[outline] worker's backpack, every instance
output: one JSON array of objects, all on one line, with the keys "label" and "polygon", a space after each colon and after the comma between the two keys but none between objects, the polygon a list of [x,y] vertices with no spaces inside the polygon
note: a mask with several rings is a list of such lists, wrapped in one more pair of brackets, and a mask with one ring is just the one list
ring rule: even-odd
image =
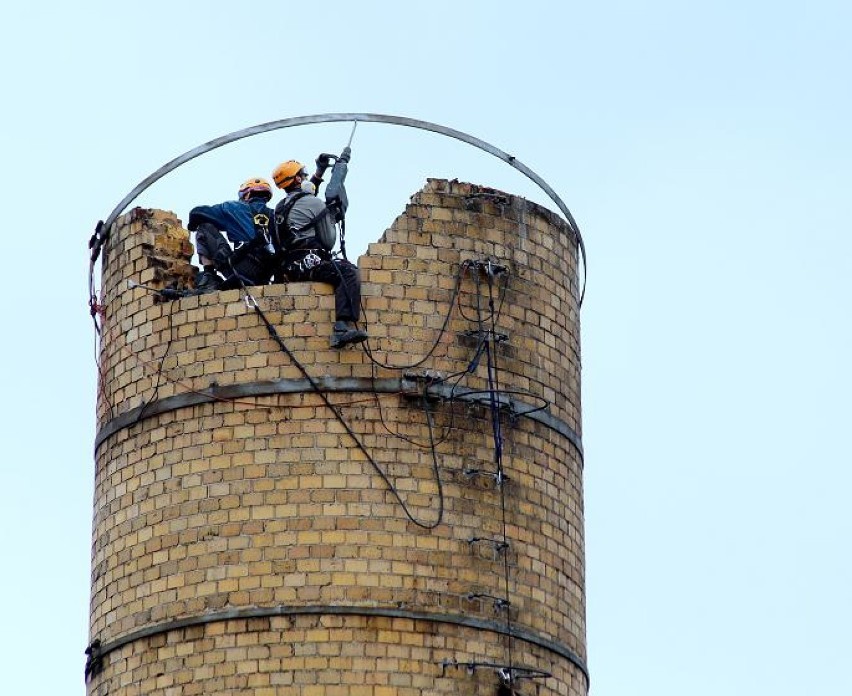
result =
[{"label": "worker's backpack", "polygon": [[323,249],[331,252],[336,242],[336,230],[333,223],[322,225],[318,224],[329,215],[330,211],[328,205],[309,222],[301,227],[291,228],[288,221],[291,212],[296,202],[305,196],[314,195],[304,191],[296,191],[288,195],[280,212],[276,211],[275,220],[275,230],[277,237],[276,245],[282,252],[293,248],[302,233],[314,228],[314,236]]}]

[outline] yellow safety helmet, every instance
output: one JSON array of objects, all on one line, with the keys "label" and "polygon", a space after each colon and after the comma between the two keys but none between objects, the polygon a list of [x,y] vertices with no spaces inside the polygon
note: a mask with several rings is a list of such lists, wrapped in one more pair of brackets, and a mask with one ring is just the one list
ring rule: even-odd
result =
[{"label": "yellow safety helmet", "polygon": [[292,183],[296,176],[302,174],[304,178],[308,175],[302,164],[294,160],[289,160],[279,165],[273,172],[273,178],[277,187],[281,189],[285,189]]},{"label": "yellow safety helmet", "polygon": [[270,183],[262,178],[256,177],[247,180],[240,186],[238,194],[240,200],[246,200],[251,197],[253,193],[263,193],[269,201],[272,197],[272,189]]}]

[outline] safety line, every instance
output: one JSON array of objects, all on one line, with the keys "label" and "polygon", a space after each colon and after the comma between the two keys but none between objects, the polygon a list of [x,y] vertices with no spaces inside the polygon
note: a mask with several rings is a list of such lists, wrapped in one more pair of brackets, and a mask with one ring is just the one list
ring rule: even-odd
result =
[{"label": "safety line", "polygon": [[252,295],[248,294],[247,287],[243,284],[243,289],[247,306],[251,307],[262,321],[270,336],[302,374],[310,385],[312,391],[318,395],[356,445],[396,499],[408,519],[418,527],[429,530],[434,529],[440,525],[443,519],[444,509],[444,495],[439,466],[433,451],[433,460],[439,503],[439,508],[436,520],[432,522],[424,522],[416,518],[390,478],[374,459],[363,443],[344,418],[338,409],[328,398],[325,393],[279,335],[273,324],[269,320]]}]

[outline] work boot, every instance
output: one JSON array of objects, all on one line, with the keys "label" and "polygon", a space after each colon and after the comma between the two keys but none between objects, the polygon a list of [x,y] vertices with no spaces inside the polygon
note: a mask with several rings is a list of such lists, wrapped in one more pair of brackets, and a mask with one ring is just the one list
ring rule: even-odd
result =
[{"label": "work boot", "polygon": [[198,273],[195,280],[195,288],[193,294],[199,295],[216,291],[220,288],[222,281],[218,274],[214,271],[204,269]]},{"label": "work boot", "polygon": [[336,321],[333,328],[333,333],[330,342],[330,348],[341,348],[347,345],[359,343],[367,339],[368,336],[366,332],[357,328],[353,322]]}]

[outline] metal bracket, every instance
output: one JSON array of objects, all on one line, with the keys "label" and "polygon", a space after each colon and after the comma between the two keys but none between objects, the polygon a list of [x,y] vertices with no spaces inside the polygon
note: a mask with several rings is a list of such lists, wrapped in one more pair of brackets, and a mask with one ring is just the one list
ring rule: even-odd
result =
[{"label": "metal bracket", "polygon": [[500,275],[509,273],[509,269],[507,265],[500,264],[489,258],[482,260],[467,260],[465,263],[468,268],[479,271],[489,277],[496,277]]},{"label": "metal bracket", "polygon": [[452,658],[446,658],[440,662],[443,677],[448,667],[457,668],[465,668],[471,676],[480,668],[491,669],[495,671],[503,685],[510,686],[521,680],[528,679],[544,679],[552,677],[551,673],[544,670],[522,666],[517,666],[488,662],[460,662]]},{"label": "metal bracket", "polygon": [[84,676],[85,680],[100,673],[103,667],[103,655],[101,649],[101,641],[96,639],[84,650],[87,657],[84,672]]},{"label": "metal bracket", "polygon": [[492,341],[496,344],[508,341],[508,334],[501,333],[489,330],[467,330],[460,333],[466,339],[465,343],[472,345],[479,345],[479,343],[487,341]]},{"label": "metal bracket", "polygon": [[501,554],[507,551],[510,546],[509,542],[502,540],[498,540],[482,537],[472,537],[468,539],[468,543],[471,547],[477,543],[482,543],[491,545],[497,554]]},{"label": "metal bracket", "polygon": [[434,385],[443,383],[444,379],[443,374],[437,371],[427,369],[419,373],[411,372],[404,373],[400,385],[402,395],[408,398],[426,398],[430,401],[443,401],[444,397],[433,392],[429,393],[429,388]]},{"label": "metal bracket", "polygon": [[497,672],[506,685],[510,685],[524,679],[544,679],[552,677],[552,673],[542,670],[525,667],[503,667]]},{"label": "metal bracket", "polygon": [[511,606],[511,602],[505,598],[499,597],[486,593],[469,593],[466,598],[470,601],[482,598],[492,599],[495,612],[508,611]]},{"label": "metal bracket", "polygon": [[501,470],[496,472],[492,472],[478,469],[465,469],[462,474],[468,478],[472,478],[480,476],[493,478],[498,488],[501,487],[511,479]]}]

